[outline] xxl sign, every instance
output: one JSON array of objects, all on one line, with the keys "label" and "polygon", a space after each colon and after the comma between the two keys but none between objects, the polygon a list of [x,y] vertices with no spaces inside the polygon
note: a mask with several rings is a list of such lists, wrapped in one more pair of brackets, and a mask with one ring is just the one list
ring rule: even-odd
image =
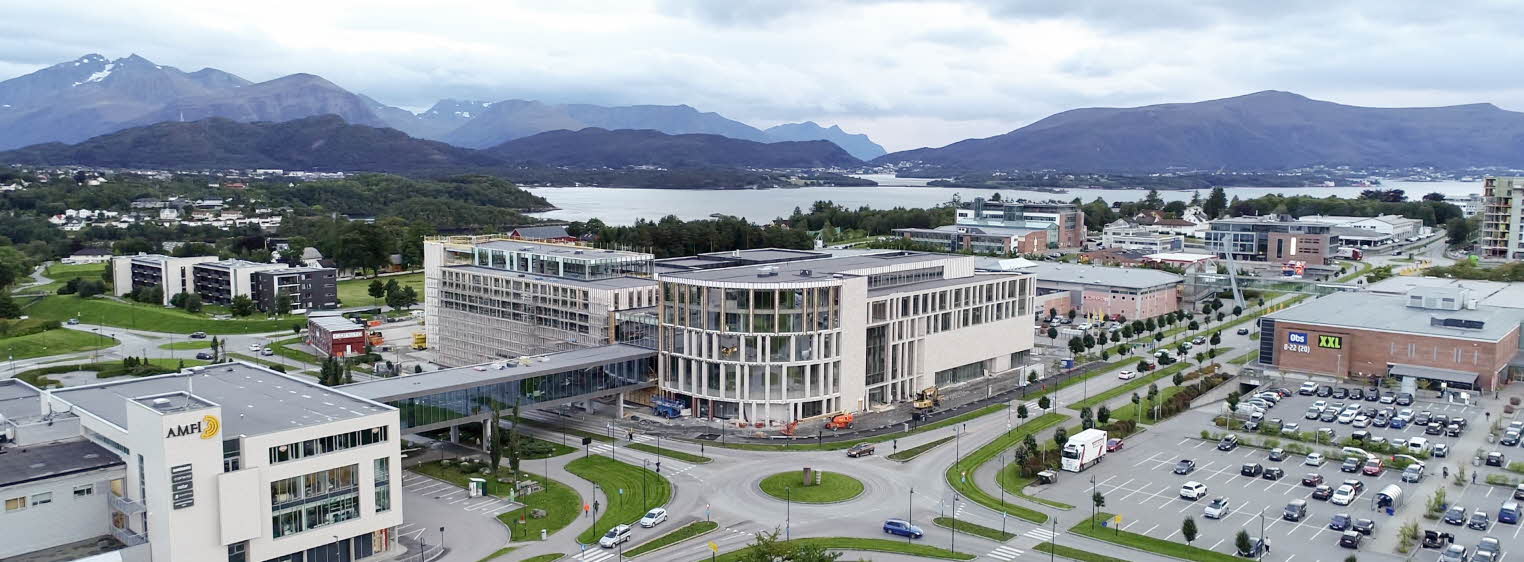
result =
[{"label": "xxl sign", "polygon": [[1304,332],[1287,332],[1287,341],[1282,349],[1289,351],[1303,353],[1310,353],[1310,348],[1308,334]]},{"label": "xxl sign", "polygon": [[1333,349],[1342,349],[1342,337],[1338,336],[1318,335],[1319,343],[1319,347]]},{"label": "xxl sign", "polygon": [[201,421],[172,427],[168,429],[166,438],[174,438],[195,435],[199,435],[201,439],[210,439],[216,436],[220,430],[220,422],[217,417],[209,415],[205,415]]}]

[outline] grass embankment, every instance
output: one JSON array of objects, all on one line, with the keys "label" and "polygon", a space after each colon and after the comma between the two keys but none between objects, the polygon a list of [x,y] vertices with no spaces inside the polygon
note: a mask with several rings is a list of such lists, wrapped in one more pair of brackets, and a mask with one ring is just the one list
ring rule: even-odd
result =
[{"label": "grass embankment", "polygon": [[[812,545],[825,549],[892,553],[918,557],[951,560],[973,560],[976,556],[924,544],[909,543],[895,540],[870,538],[821,537],[798,539],[791,541],[779,541],[778,544]],[[722,554],[712,560],[716,562],[740,562],[746,559],[752,547]],[[704,562],[712,559],[704,557]]]},{"label": "grass embankment", "polygon": [[22,359],[104,349],[118,345],[119,341],[109,337],[89,332],[64,328],[58,328],[26,335],[0,339],[0,349],[8,359]]},{"label": "grass embankment", "polygon": [[262,314],[244,319],[216,320],[205,314],[192,314],[182,310],[138,303],[113,300],[102,297],[83,299],[73,295],[42,298],[24,310],[26,314],[48,320],[66,321],[77,316],[83,323],[174,333],[206,332],[210,334],[240,334],[270,332],[289,330],[294,323],[303,321],[302,317],[290,316],[270,320]]},{"label": "grass embankment", "polygon": [[886,457],[891,460],[905,462],[913,459],[920,455],[933,449],[938,446],[954,440],[956,436],[950,436],[931,441],[927,443],[906,449],[906,450],[893,453]]},{"label": "grass embankment", "polygon": [[629,549],[623,554],[628,557],[635,557],[670,545],[675,544],[706,533],[718,528],[718,523],[710,521],[696,521]]},{"label": "grass embankment", "polygon": [[46,268],[43,276],[50,279],[50,283],[17,289],[15,294],[54,294],[72,279],[101,280],[104,272],[109,265],[105,263],[97,264],[61,264],[55,263]]},{"label": "grass embankment", "polygon": [[[1124,396],[1162,380],[1167,380],[1175,374],[1184,371],[1193,365],[1183,360],[1135,378],[1123,384],[1093,395],[1087,399],[1072,403],[1066,407],[1077,410],[1087,407],[1094,408],[1120,396]],[[1225,347],[1212,348],[1219,355],[1233,348]],[[1124,419],[1113,414],[1113,418]]]},{"label": "grass embankment", "polygon": [[1081,562],[1129,562],[1128,560],[1090,552],[1065,546],[1055,545],[1050,542],[1044,542],[1035,546],[1034,550],[1041,552],[1055,554],[1059,557],[1062,557]]},{"label": "grass embankment", "polygon": [[[1065,510],[1074,509],[1075,506],[1066,503],[1027,494],[1024,490],[1035,482],[1036,477],[1028,477],[1020,475],[1020,467],[1011,463],[997,471],[996,478],[997,484],[1003,488],[1006,493],[1048,506]],[[1050,442],[1048,447],[1042,447],[1042,451],[1051,451],[1055,449]]]},{"label": "grass embankment", "polygon": [[422,272],[399,275],[391,275],[374,278],[358,278],[341,281],[337,283],[337,296],[344,307],[380,306],[384,304],[384,298],[378,299],[369,295],[369,287],[372,281],[378,280],[384,285],[394,280],[398,283],[399,289],[403,287],[412,286],[421,301],[424,294],[424,277]]},{"label": "grass embankment", "polygon": [[642,517],[649,508],[665,505],[671,498],[672,488],[669,480],[653,471],[600,456],[592,456],[572,461],[566,465],[565,469],[575,475],[596,484],[603,492],[601,512],[596,522],[577,536],[578,543],[591,544],[609,529],[619,524],[633,523]]},{"label": "grass embankment", "polygon": [[666,448],[659,449],[654,446],[641,443],[633,443],[626,446],[626,448],[649,453],[657,454],[661,457],[674,459],[694,464],[702,464],[712,462],[712,458],[687,453]]},{"label": "grass embankment", "polygon": [[1101,522],[1113,518],[1114,514],[1100,513],[1093,519],[1086,519],[1070,528],[1070,532],[1092,538],[1125,546],[1185,560],[1215,562],[1242,562],[1240,558],[1224,553],[1125,531],[1120,531],[1108,526],[1102,526]]},{"label": "grass embankment", "polygon": [[1000,453],[1022,442],[1024,437],[1063,423],[1069,417],[1056,413],[1048,413],[1033,419],[1007,432],[989,443],[970,453],[947,469],[945,475],[946,480],[951,486],[970,500],[995,510],[1029,521],[1041,523],[1048,519],[1047,515],[1027,507],[1006,502],[1002,503],[999,499],[978,487],[973,476],[977,469],[994,458]]},{"label": "grass embankment", "polygon": [[785,499],[801,503],[834,503],[855,498],[863,492],[864,487],[860,480],[837,472],[818,471],[813,474],[819,474],[819,484],[811,482],[806,486],[802,481],[802,471],[785,471],[768,476],[759,483],[760,490],[778,499]]},{"label": "grass embankment", "polygon": [[786,444],[730,443],[712,442],[709,446],[752,451],[806,451],[843,450],[859,443],[880,443],[907,436],[922,433],[968,421],[986,415],[1005,410],[1008,406],[1004,404],[995,404],[945,419],[919,426],[907,432],[900,432],[859,439],[831,442],[820,444],[800,439],[798,443]]},{"label": "grass embankment", "polygon": [[978,525],[967,521],[961,521],[948,517],[937,517],[932,521],[938,526],[950,529],[956,528],[957,531],[986,538],[1000,542],[1004,542],[1014,538],[1016,534]]},{"label": "grass embankment", "polygon": [[1229,364],[1238,365],[1244,365],[1256,359],[1259,352],[1254,350],[1233,358],[1227,361]]},{"label": "grass embankment", "polygon": [[[517,549],[517,547],[504,547],[482,558],[477,562],[488,562],[492,560],[497,559]],[[558,553],[556,556],[560,556]]]},{"label": "grass embankment", "polygon": [[[102,379],[125,375],[129,371],[120,361],[55,365],[28,370],[17,374],[15,378],[41,388],[63,385],[45,375],[82,371],[95,372],[97,377]],[[166,358],[152,358],[147,361],[160,369],[150,374],[160,374],[175,371],[182,367],[193,367],[207,365],[207,361],[190,359],[182,360]]]},{"label": "grass embankment", "polygon": [[316,364],[321,363],[322,358],[310,353],[291,347],[293,345],[304,345],[305,338],[301,336],[297,336],[271,342],[269,346],[275,354],[284,358],[301,363],[308,364]]},{"label": "grass embankment", "polygon": [[208,338],[201,340],[193,340],[172,342],[159,345],[158,348],[168,350],[191,350],[210,349],[212,343]]},{"label": "grass embankment", "polygon": [[[550,480],[541,475],[520,472],[520,480],[538,481],[544,490],[516,498],[526,507],[499,515],[498,519],[509,527],[515,540],[539,540],[540,531],[544,529],[551,536],[577,519],[581,511],[582,500],[574,489],[556,480]],[[476,473],[463,473],[454,467],[445,467],[436,461],[415,466],[412,471],[464,488],[469,478],[482,476]],[[489,480],[489,494],[501,497],[507,497],[507,486],[499,483],[494,478]],[[510,480],[511,470],[499,467],[496,477]],[[545,510],[545,518],[535,519],[527,514],[536,509]]]},{"label": "grass embankment", "polygon": [[547,554],[535,556],[521,561],[522,562],[552,562],[562,558],[566,555],[559,553],[553,553],[551,554]]}]

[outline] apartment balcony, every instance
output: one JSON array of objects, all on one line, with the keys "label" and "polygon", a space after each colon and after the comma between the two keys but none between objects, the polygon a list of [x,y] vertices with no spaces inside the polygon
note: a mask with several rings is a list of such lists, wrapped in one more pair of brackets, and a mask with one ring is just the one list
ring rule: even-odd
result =
[{"label": "apartment balcony", "polygon": [[108,504],[114,509],[124,514],[131,515],[146,511],[146,507],[141,503],[125,497],[113,494],[109,494]]},{"label": "apartment balcony", "polygon": [[126,546],[130,547],[148,543],[148,538],[129,529],[112,528],[112,536]]}]

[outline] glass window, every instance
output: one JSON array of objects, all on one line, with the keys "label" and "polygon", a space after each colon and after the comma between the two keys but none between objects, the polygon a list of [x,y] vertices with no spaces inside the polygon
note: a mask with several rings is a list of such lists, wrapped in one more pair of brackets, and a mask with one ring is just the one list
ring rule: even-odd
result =
[{"label": "glass window", "polygon": [[85,485],[76,486],[73,490],[74,497],[78,498],[82,498],[94,495],[94,484],[87,484]]},{"label": "glass window", "polygon": [[11,512],[25,510],[27,506],[26,499],[23,495],[23,497],[12,498],[5,500],[5,512]]},{"label": "glass window", "polygon": [[52,492],[42,492],[31,496],[31,504],[32,506],[47,504],[52,502]]}]

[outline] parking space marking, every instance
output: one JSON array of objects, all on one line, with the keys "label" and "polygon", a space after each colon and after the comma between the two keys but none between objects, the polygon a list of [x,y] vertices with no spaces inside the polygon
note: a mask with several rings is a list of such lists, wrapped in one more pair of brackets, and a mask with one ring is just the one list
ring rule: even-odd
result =
[{"label": "parking space marking", "polygon": [[1135,467],[1145,464],[1149,462],[1153,462],[1157,457],[1165,453],[1159,452],[1143,460],[1138,462],[1133,465]]},{"label": "parking space marking", "polygon": [[1211,547],[1211,550],[1216,550],[1216,548],[1222,544],[1227,539],[1223,539],[1219,540],[1219,542],[1215,544]]},{"label": "parking space marking", "polygon": [[1186,437],[1177,443],[1177,446],[1182,445],[1188,442],[1193,438],[1190,437]]}]

